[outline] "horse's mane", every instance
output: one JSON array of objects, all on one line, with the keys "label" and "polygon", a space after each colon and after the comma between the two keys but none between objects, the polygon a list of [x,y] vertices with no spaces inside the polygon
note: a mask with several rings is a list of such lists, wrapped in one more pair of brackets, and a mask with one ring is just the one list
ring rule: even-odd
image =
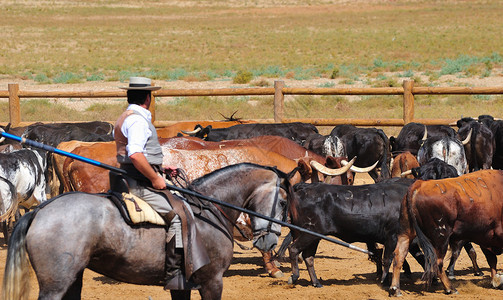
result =
[{"label": "horse's mane", "polygon": [[254,167],[264,169],[268,169],[278,174],[278,176],[282,177],[286,177],[286,174],[275,167],[273,167],[265,166],[253,163],[245,162],[241,163],[226,166],[216,170],[212,172],[195,179],[190,183],[188,187],[191,188],[193,187],[201,184],[208,180],[208,178],[215,177],[213,176],[218,175],[247,167]]}]

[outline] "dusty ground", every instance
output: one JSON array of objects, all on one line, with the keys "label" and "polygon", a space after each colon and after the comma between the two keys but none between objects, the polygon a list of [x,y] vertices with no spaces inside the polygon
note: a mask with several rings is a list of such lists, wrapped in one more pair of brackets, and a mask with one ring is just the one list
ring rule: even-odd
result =
[{"label": "dusty ground", "polygon": [[[286,276],[278,279],[269,278],[261,264],[261,258],[257,250],[242,250],[236,245],[234,249],[234,260],[229,270],[225,273],[223,299],[255,300],[260,299],[343,299],[347,300],[366,299],[388,299],[387,290],[382,288],[376,281],[374,264],[368,260],[366,255],[326,241],[322,241],[318,250],[315,263],[316,271],[324,288],[312,288],[304,263],[300,265],[300,278],[297,285],[291,286],[287,282],[291,272],[290,265],[285,263],[280,267]],[[462,252],[456,268],[458,277],[453,285],[459,290],[459,295],[444,295],[441,289],[438,285],[426,292],[420,279],[422,272],[421,267],[414,261],[409,260],[413,273],[413,279],[407,279],[402,276],[403,299],[502,299],[503,291],[490,288],[489,267],[477,245],[478,262],[485,274],[483,277],[475,277],[471,272],[471,263],[466,253]],[[143,286],[121,283],[86,269],[84,276],[82,299],[170,299],[169,293],[157,286]],[[33,271],[31,277],[31,291],[29,299],[37,299],[38,287]],[[0,248],[0,265],[4,266],[7,252],[5,245]],[[359,177],[355,183],[359,184],[370,182],[368,177]],[[199,293],[192,291],[192,299],[200,299]],[[283,237],[287,234],[288,230],[283,228]],[[0,270],[0,278],[3,278],[3,267]],[[356,243],[360,248],[365,248],[364,244]],[[1,238],[0,245],[4,244]],[[502,267],[500,262],[497,266]]]}]

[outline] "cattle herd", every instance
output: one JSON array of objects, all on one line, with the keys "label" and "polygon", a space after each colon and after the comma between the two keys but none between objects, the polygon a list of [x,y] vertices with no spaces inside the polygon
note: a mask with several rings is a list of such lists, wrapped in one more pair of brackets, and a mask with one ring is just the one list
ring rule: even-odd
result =
[{"label": "cattle herd", "polygon": [[[410,274],[410,269],[405,259],[408,252],[423,266],[426,284],[439,279],[446,293],[456,292],[449,280],[454,278],[455,262],[463,247],[472,259],[475,275],[481,275],[472,243],[479,245],[491,269],[492,286],[503,288],[503,277],[496,272],[496,256],[503,250],[503,200],[500,196],[503,187],[503,122],[488,115],[482,115],[477,118],[462,118],[456,123],[457,130],[445,125],[406,124],[397,136],[388,136],[380,129],[338,125],[327,135],[320,134],[314,125],[302,123],[265,124],[250,122],[183,122],[157,130],[164,155],[164,165],[178,166],[189,181],[229,165],[247,162],[274,167],[286,173],[297,171],[290,180],[294,188],[288,221],[293,224],[322,234],[336,237],[348,243],[360,242],[366,244],[372,261],[376,263],[376,276],[393,297],[401,295],[399,277],[401,270]],[[20,209],[28,210],[60,194],[75,191],[105,194],[110,188],[108,171],[72,158],[29,147],[8,139],[0,141],[0,219],[6,241],[20,215]],[[25,127],[2,127],[4,131],[113,166],[118,166],[112,127],[108,122],[36,124]],[[303,257],[313,286],[322,287],[314,269],[314,259],[321,238],[292,229],[278,251],[263,253],[265,267],[272,277],[283,276],[272,259],[278,259],[288,251],[292,269],[289,284],[295,284],[299,277],[298,256]],[[368,173],[375,183],[353,186],[355,173]],[[444,272],[443,259],[449,247],[452,251],[451,261]]]}]

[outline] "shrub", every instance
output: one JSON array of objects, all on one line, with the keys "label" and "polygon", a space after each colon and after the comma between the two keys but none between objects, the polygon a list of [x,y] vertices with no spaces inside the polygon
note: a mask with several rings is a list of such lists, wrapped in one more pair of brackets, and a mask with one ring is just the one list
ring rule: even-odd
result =
[{"label": "shrub", "polygon": [[40,73],[42,74],[37,74],[34,78],[35,81],[41,83],[51,83],[51,81],[45,73]]},{"label": "shrub", "polygon": [[103,74],[95,74],[87,76],[86,81],[101,81],[105,79],[105,75]]},{"label": "shrub", "polygon": [[261,80],[254,81],[250,84],[253,86],[266,87],[272,86],[271,85],[268,81],[264,79],[259,79]]},{"label": "shrub", "polygon": [[339,72],[340,72],[338,68],[334,68],[332,71],[331,75],[330,76],[331,79],[334,79],[338,77],[339,76]]},{"label": "shrub", "polygon": [[248,83],[252,80],[253,76],[253,75],[251,72],[247,71],[238,71],[236,75],[233,79],[233,83],[238,84],[244,84]]}]

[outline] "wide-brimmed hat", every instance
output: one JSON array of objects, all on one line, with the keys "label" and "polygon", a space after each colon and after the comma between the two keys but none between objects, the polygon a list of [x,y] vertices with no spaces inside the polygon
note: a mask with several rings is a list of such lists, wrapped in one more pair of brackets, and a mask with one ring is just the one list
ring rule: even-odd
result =
[{"label": "wide-brimmed hat", "polygon": [[158,90],[162,88],[159,86],[152,86],[151,84],[151,80],[150,78],[142,77],[130,77],[129,82],[129,86],[125,87],[120,87],[118,88],[129,90],[151,90],[149,91]]}]

